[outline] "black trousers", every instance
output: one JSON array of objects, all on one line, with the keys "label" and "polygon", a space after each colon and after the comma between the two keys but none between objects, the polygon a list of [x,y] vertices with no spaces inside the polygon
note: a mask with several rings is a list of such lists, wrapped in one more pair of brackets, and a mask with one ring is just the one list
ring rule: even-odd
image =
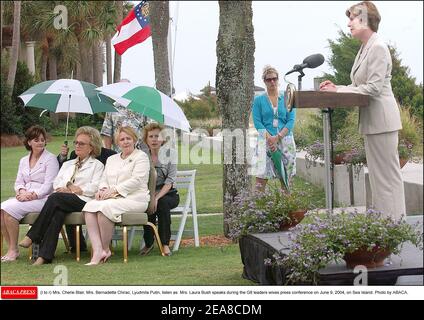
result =
[{"label": "black trousers", "polygon": [[38,256],[43,258],[48,261],[52,261],[56,250],[58,239],[66,214],[76,211],[81,211],[86,203],[86,202],[80,199],[77,195],[69,193],[53,193],[48,198],[41,211],[39,216],[28,232],[27,235],[33,242],[40,245]]},{"label": "black trousers", "polygon": [[[73,253],[76,249],[76,236],[75,234],[76,230],[76,226],[74,225],[66,225],[66,231],[69,242],[70,248],[71,246],[71,250]],[[79,239],[80,237],[80,250],[82,251],[86,251],[87,249],[87,247],[84,236],[80,227]]]},{"label": "black trousers", "polygon": [[[168,245],[171,237],[171,217],[170,210],[178,206],[180,199],[178,193],[175,192],[167,194],[158,200],[157,211],[153,214],[148,216],[148,221],[156,224],[156,217],[158,221],[158,230],[161,241],[163,245]],[[144,230],[144,240],[147,247],[151,247],[154,242],[154,234],[152,228],[148,226],[143,226]]]}]

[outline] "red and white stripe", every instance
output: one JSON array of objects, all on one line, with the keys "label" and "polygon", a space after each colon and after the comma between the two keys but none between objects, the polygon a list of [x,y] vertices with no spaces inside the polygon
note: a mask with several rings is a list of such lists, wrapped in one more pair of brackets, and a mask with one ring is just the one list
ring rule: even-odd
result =
[{"label": "red and white stripe", "polygon": [[133,46],[146,40],[151,34],[150,24],[142,28],[138,22],[135,15],[135,10],[133,9],[128,15],[121,23],[118,27],[118,31],[115,35],[111,40],[111,44],[112,43],[117,53],[121,55],[128,49]]}]

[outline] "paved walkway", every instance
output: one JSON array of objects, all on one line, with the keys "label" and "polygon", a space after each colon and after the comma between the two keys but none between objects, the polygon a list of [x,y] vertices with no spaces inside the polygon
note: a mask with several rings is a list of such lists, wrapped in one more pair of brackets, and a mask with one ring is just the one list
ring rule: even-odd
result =
[{"label": "paved walkway", "polygon": [[401,169],[404,181],[411,182],[409,183],[423,184],[423,164],[421,163],[413,163],[409,162]]}]

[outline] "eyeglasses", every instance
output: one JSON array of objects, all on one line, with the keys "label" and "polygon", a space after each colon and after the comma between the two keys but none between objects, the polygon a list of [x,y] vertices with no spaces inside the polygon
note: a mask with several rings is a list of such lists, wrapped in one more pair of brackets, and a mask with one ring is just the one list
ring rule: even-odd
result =
[{"label": "eyeglasses", "polygon": [[78,146],[83,147],[87,145],[89,145],[89,143],[87,143],[79,141],[73,141],[74,146]]},{"label": "eyeglasses", "polygon": [[271,78],[265,78],[265,82],[269,82],[274,81],[274,82],[278,81],[278,77],[275,77]]}]

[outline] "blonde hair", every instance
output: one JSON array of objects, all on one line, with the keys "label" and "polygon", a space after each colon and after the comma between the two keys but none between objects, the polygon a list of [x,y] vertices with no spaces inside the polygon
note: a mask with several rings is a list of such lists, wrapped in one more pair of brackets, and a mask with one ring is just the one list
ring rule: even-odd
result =
[{"label": "blonde hair", "polygon": [[347,9],[345,13],[347,17],[351,18],[350,17],[351,14],[356,17],[362,14],[365,14],[366,16],[367,21],[366,22],[368,26],[372,31],[377,32],[378,30],[379,24],[381,20],[381,17],[377,8],[372,2],[368,1],[364,1],[349,7],[351,8]]},{"label": "blonde hair", "polygon": [[270,65],[265,65],[265,67],[263,69],[262,77],[263,81],[265,81],[266,75],[271,73],[275,73],[277,76],[277,78],[279,78],[279,74],[277,70],[275,69],[277,68],[275,68]]},{"label": "blonde hair", "polygon": [[92,156],[97,157],[101,154],[102,142],[102,140],[100,134],[98,130],[92,127],[88,126],[85,126],[78,128],[75,134],[75,141],[79,135],[83,134],[87,135],[90,139],[90,145],[93,149],[91,153]]},{"label": "blonde hair", "polygon": [[[149,132],[154,130],[158,129],[162,132],[163,129],[164,131],[164,127],[162,124],[156,123],[153,122],[146,125],[143,129],[143,134],[142,132],[143,137],[142,138],[145,144],[147,145],[147,137]],[[164,138],[164,143],[163,141],[162,145],[166,142]]]},{"label": "blonde hair", "polygon": [[126,126],[122,126],[117,129],[117,130],[114,137],[115,144],[118,145],[119,138],[119,134],[122,132],[123,132],[127,134],[133,139],[135,145],[136,142],[137,144],[138,138],[137,134],[133,128]]}]

